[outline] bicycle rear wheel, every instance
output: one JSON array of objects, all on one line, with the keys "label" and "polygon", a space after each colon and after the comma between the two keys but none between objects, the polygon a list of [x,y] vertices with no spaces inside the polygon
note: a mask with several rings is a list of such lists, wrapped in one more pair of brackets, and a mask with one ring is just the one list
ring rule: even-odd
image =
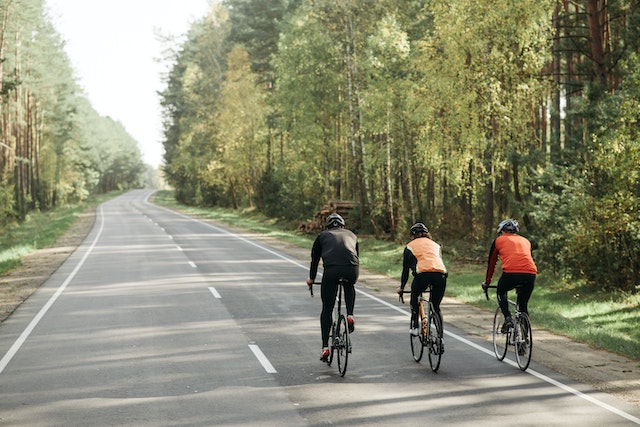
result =
[{"label": "bicycle rear wheel", "polygon": [[515,342],[515,346],[516,360],[521,370],[525,371],[528,367],[530,363],[532,352],[532,331],[529,318],[526,313],[520,313],[519,319],[517,321],[517,334]]},{"label": "bicycle rear wheel", "polygon": [[[412,355],[415,361],[418,362],[421,360],[423,354],[424,346],[424,340],[426,336],[426,328],[424,325],[424,320],[420,311],[418,313],[418,327],[419,331],[417,335],[410,335],[410,340]],[[415,327],[410,319],[410,329]]]},{"label": "bicycle rear wheel", "polygon": [[509,333],[503,334],[501,330],[505,320],[504,316],[500,308],[498,307],[495,312],[493,324],[493,329],[492,334],[494,350],[496,358],[501,361],[504,359],[508,348]]},{"label": "bicycle rear wheel", "polygon": [[428,333],[428,356],[430,365],[433,372],[437,372],[440,366],[441,358],[444,348],[442,339],[443,333],[440,317],[432,311],[429,317]]},{"label": "bicycle rear wheel", "polygon": [[337,347],[336,349],[337,353],[338,369],[341,376],[344,376],[346,372],[348,360],[348,356],[350,351],[350,339],[347,324],[346,318],[344,315],[340,315],[338,321],[336,331],[336,335],[338,338]]}]

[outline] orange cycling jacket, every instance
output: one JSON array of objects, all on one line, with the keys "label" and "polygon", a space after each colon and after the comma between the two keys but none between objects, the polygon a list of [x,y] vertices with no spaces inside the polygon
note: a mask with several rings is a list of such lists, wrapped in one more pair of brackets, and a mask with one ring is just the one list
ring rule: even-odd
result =
[{"label": "orange cycling jacket", "polygon": [[517,234],[505,233],[496,238],[491,246],[485,283],[490,284],[498,258],[502,261],[502,270],[506,273],[516,273],[537,274],[537,269],[531,253],[531,244],[528,239]]}]

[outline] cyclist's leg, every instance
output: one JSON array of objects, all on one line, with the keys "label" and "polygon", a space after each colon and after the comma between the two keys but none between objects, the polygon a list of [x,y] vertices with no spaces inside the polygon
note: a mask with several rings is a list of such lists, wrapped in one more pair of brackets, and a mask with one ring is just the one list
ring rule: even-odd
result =
[{"label": "cyclist's leg", "polygon": [[334,272],[330,268],[324,269],[321,288],[322,310],[320,318],[322,337],[322,342],[323,348],[328,347],[329,336],[332,323],[333,312],[337,291],[337,278]]},{"label": "cyclist's leg", "polygon": [[338,277],[344,277],[349,281],[348,285],[344,286],[345,307],[347,312],[347,316],[353,316],[355,303],[356,294],[354,286],[359,276],[359,266],[344,266],[339,268],[340,272]]},{"label": "cyclist's leg", "polygon": [[497,289],[496,291],[498,303],[505,318],[506,319],[512,316],[509,308],[507,292],[514,289],[517,284],[514,280],[514,275],[509,273],[502,273],[497,285]]},{"label": "cyclist's leg", "polygon": [[521,284],[517,290],[517,301],[518,309],[522,312],[528,314],[528,302],[532,294],[534,287],[536,275],[532,274],[521,274]]},{"label": "cyclist's leg", "polygon": [[412,311],[412,323],[414,328],[420,327],[417,323],[418,319],[419,303],[418,299],[421,293],[427,289],[428,285],[427,277],[424,273],[420,273],[415,276],[412,282],[411,288],[411,292],[410,303]]},{"label": "cyclist's leg", "polygon": [[429,275],[429,281],[431,284],[431,296],[430,298],[435,311],[438,316],[440,321],[440,325],[443,325],[443,321],[442,314],[440,309],[440,305],[445,293],[446,287],[446,278],[444,274],[435,272],[433,273],[425,273]]}]

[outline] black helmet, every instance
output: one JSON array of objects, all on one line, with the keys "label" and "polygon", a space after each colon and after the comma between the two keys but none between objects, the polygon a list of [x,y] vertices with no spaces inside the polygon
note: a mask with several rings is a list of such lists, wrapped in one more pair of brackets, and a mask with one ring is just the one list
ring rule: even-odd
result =
[{"label": "black helmet", "polygon": [[326,228],[331,228],[344,227],[345,223],[344,219],[340,215],[336,213],[333,213],[327,217],[326,222]]},{"label": "black helmet", "polygon": [[519,230],[519,224],[516,220],[512,219],[506,219],[499,223],[497,230],[497,233],[500,234],[504,232],[511,233],[517,233]]},{"label": "black helmet", "polygon": [[410,229],[410,233],[415,236],[420,235],[424,233],[428,233],[428,230],[426,226],[422,223],[415,223]]}]

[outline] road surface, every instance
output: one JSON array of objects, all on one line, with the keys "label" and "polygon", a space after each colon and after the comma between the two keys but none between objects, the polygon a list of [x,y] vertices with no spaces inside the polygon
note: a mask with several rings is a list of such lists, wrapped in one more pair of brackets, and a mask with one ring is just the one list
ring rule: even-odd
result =
[{"label": "road surface", "polygon": [[359,425],[374,426],[457,425],[608,426],[640,424],[640,409],[547,369],[535,360],[524,374],[511,362],[497,362],[489,345],[445,323],[446,350],[438,374],[431,373],[426,356],[420,364],[411,358],[408,333],[409,307],[359,288],[356,303],[356,329],[346,377],[340,377],[336,367],[320,363],[319,296],[311,298],[304,284],[308,271],[308,260],[296,260],[246,235],[237,234],[149,203],[149,191],[133,191],[99,206],[95,226],[82,245],[52,277],[0,327],[0,426],[296,426]]}]

